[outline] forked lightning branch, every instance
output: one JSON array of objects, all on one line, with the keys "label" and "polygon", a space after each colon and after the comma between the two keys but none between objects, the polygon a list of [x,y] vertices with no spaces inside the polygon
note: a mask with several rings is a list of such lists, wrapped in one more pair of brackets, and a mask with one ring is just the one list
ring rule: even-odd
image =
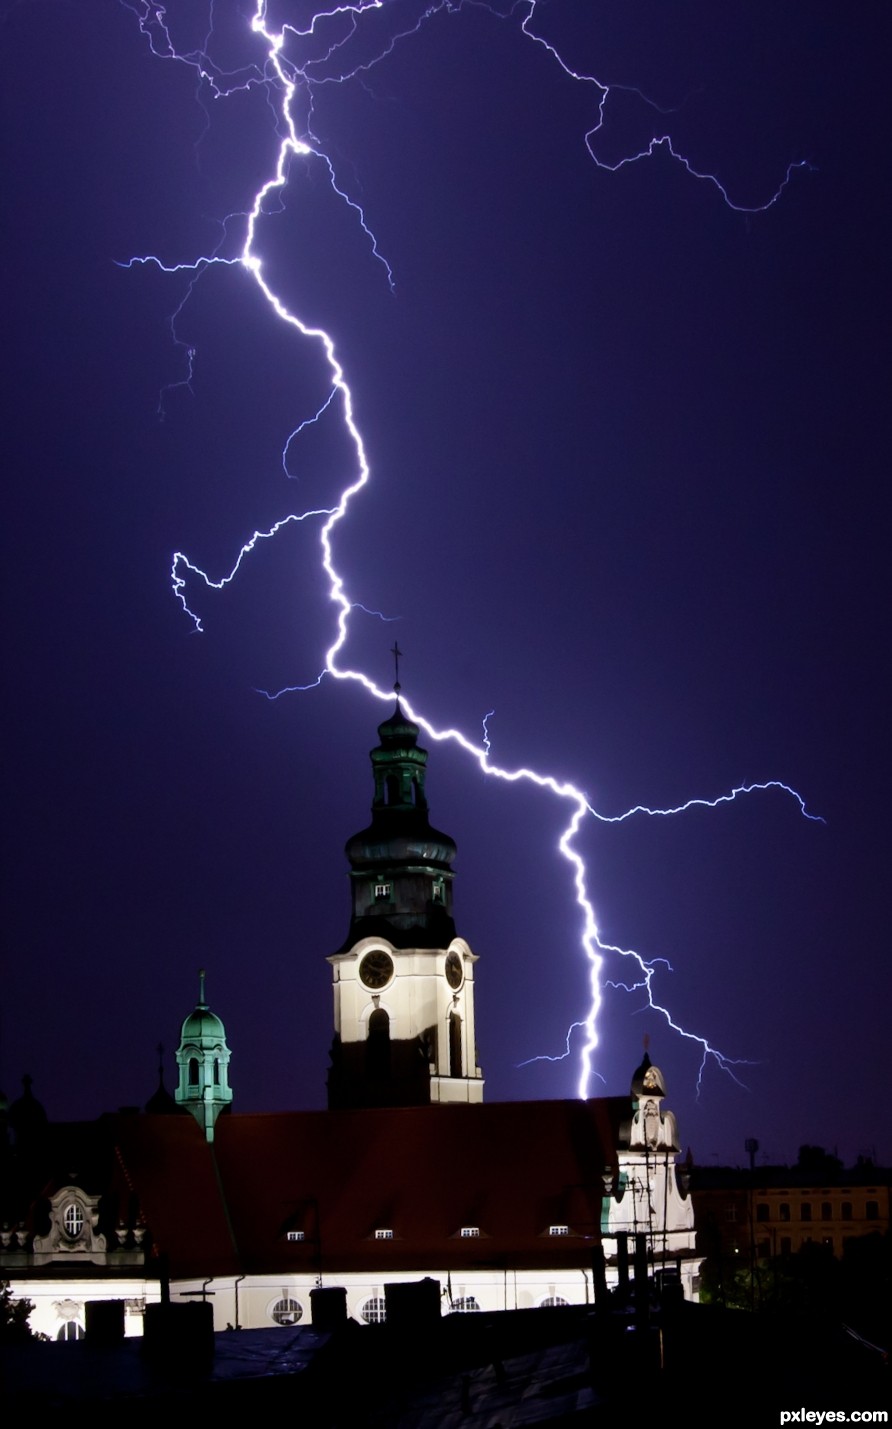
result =
[{"label": "forked lightning branch", "polygon": [[[339,418],[353,455],[353,471],[332,507],[291,512],[267,529],[254,531],[242,545],[227,573],[211,576],[182,552],[174,554],[171,575],[173,592],[197,632],[203,628],[187,593],[192,582],[218,591],[234,580],[244,562],[291,523],[318,522],[320,578],[333,611],[333,637],[312,683],[277,691],[271,698],[317,686],[323,678],[359,683],[375,700],[390,701],[391,693],[345,662],[352,611],[362,608],[335,556],[338,527],[349,518],[353,498],[372,480],[372,467],[357,420],[346,367],[329,332],[304,320],[274,289],[264,269],[262,230],[288,185],[292,158],[320,164],[330,186],[355,217],[386,280],[392,287],[393,273],[376,240],[363,208],[347,191],[313,129],[313,97],[317,86],[357,82],[440,13],[456,16],[463,7],[462,0],[407,6],[373,0],[319,10],[309,20],[272,29],[265,0],[259,0],[245,31],[245,60],[241,68],[225,72],[214,63],[214,11],[210,9],[205,40],[200,50],[177,48],[177,13],[153,0],[120,0],[134,14],[154,56],[194,72],[197,98],[223,102],[235,92],[258,89],[274,115],[278,144],[274,166],[245,197],[244,212],[223,218],[221,247],[207,255],[134,255],[125,266],[152,264],[169,273],[190,273],[188,289],[170,324],[177,340],[176,320],[210,266],[227,266],[257,285],[272,320],[291,329],[297,342],[314,346],[328,374],[327,397],[318,411],[298,421],[284,443],[283,460],[305,429],[331,410]],[[588,1003],[568,1029],[566,1050],[546,1060],[569,1058],[573,1032],[579,1045],[578,1095],[588,1096],[598,1042],[598,1022],[605,985],[641,994],[674,1031],[700,1048],[698,1084],[709,1061],[736,1079],[734,1068],[745,1064],[714,1047],[705,1036],[681,1026],[655,994],[654,980],[665,960],[603,942],[588,889],[587,868],[577,846],[578,831],[588,818],[615,824],[635,816],[668,817],[695,807],[717,808],[754,792],[780,791],[796,800],[805,819],[815,819],[799,794],[779,780],[742,784],[714,798],[693,798],[671,810],[637,806],[615,816],[598,812],[579,787],[528,767],[506,769],[494,763],[485,722],[482,743],[455,728],[441,728],[403,697],[404,708],[431,739],[457,744],[487,776],[510,783],[529,783],[568,805],[568,820],[556,848],[568,865],[580,923],[580,946],[588,968]],[[609,118],[611,86],[575,69],[537,29],[538,0],[487,6],[494,18],[518,27],[531,42],[542,47],[570,84],[585,86],[593,95],[595,120],[583,139],[594,164],[613,172],[663,151],[691,178],[711,185],[722,203],[738,212],[762,212],[775,204],[803,162],[791,164],[765,202],[750,208],[734,200],[716,175],[699,172],[665,133],[653,138],[644,148],[608,165],[598,157],[598,138]],[[351,62],[349,45],[374,14],[379,40],[371,58]],[[632,977],[604,979],[605,959],[631,965]],[[240,227],[241,247],[235,256],[219,250]],[[197,358],[194,349],[182,343],[188,381]]]}]

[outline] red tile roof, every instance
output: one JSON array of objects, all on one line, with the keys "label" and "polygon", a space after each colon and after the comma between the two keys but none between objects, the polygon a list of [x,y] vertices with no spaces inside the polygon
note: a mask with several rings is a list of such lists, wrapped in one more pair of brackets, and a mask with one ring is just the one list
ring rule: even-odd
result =
[{"label": "red tile roof", "polygon": [[[194,1119],[157,1116],[122,1119],[116,1128],[120,1154],[156,1244],[168,1254],[172,1276],[276,1272],[399,1271],[586,1266],[599,1231],[604,1167],[616,1165],[619,1130],[630,1109],[628,1098],[227,1116],[217,1122],[215,1143],[208,1145]],[[570,1236],[548,1236],[549,1225],[569,1225]],[[479,1227],[480,1237],[461,1237],[461,1227]],[[393,1230],[393,1239],[375,1239],[377,1229]],[[287,1240],[287,1231],[304,1232],[304,1240]]]}]

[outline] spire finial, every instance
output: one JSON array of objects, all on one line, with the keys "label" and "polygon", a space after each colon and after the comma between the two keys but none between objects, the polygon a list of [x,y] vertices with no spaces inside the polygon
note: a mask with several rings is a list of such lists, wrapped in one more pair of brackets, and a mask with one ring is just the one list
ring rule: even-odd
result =
[{"label": "spire finial", "polygon": [[394,657],[395,675],[395,680],[393,689],[398,698],[401,690],[399,678],[399,661],[403,653],[399,650],[398,643],[395,641],[391,651]]},{"label": "spire finial", "polygon": [[199,999],[198,1005],[202,1007],[206,1006],[205,985],[206,972],[203,968],[199,970],[199,980],[200,984]]}]

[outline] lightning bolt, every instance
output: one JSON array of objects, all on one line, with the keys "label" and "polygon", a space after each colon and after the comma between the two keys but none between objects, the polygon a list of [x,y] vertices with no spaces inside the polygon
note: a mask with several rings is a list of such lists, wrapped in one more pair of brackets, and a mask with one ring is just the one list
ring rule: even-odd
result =
[{"label": "lightning bolt", "polygon": [[488,758],[491,750],[491,739],[489,734],[488,723],[489,719],[494,716],[496,710],[492,709],[483,718],[482,722],[483,742],[484,752]]},{"label": "lightning bolt", "polygon": [[[353,395],[331,335],[290,309],[267,281],[258,244],[258,225],[281,204],[292,158],[322,163],[333,191],[354,214],[392,290],[395,279],[360,206],[337,181],[335,169],[312,129],[314,91],[319,85],[359,80],[436,14],[457,14],[469,0],[419,0],[398,8],[391,0],[358,0],[313,13],[308,24],[271,28],[266,0],[256,0],[249,28],[258,48],[257,57],[235,71],[222,71],[209,57],[213,28],[213,7],[203,48],[180,52],[172,38],[166,7],[155,0],[120,0],[134,14],[154,56],[192,69],[200,103],[208,95],[215,101],[259,87],[273,114],[279,143],[275,164],[244,213],[227,215],[216,251],[185,262],[166,263],[153,254],[133,258],[121,266],[152,265],[169,274],[190,274],[186,294],[169,321],[174,342],[185,349],[187,364],[185,381],[167,387],[190,385],[196,351],[177,337],[176,321],[201,278],[212,266],[229,266],[255,284],[275,318],[317,348],[329,377],[325,401],[290,432],[282,452],[282,467],[289,479],[288,452],[301,433],[334,410],[338,414],[355,458],[355,469],[334,506],[289,513],[264,531],[256,531],[241,547],[229,572],[215,580],[180,551],[172,557],[172,591],[198,633],[203,624],[186,599],[188,576],[218,591],[234,580],[246,558],[288,524],[319,521],[320,562],[335,615],[334,634],[318,676],[308,684],[261,692],[271,699],[317,687],[325,677],[357,683],[373,698],[388,703],[393,697],[363,672],[341,665],[352,611],[366,608],[348,597],[345,579],[335,564],[333,540],[355,497],[370,481],[371,467],[355,415]],[[586,865],[575,844],[581,826],[590,816],[603,823],[620,823],[635,815],[674,816],[694,807],[715,808],[757,791],[781,790],[798,802],[803,817],[816,820],[796,791],[777,780],[740,785],[714,799],[694,798],[672,809],[653,809],[640,805],[616,815],[602,814],[575,785],[526,767],[507,769],[493,763],[486,716],[480,745],[456,728],[438,728],[404,698],[403,706],[431,740],[453,742],[475,760],[485,775],[509,783],[528,782],[569,805],[569,818],[557,848],[569,866],[581,923],[580,938],[589,973],[589,1011],[568,1028],[565,1053],[526,1060],[562,1060],[570,1055],[571,1035],[581,1033],[579,1097],[588,1095],[598,1041],[597,1025],[604,986],[644,992],[648,1004],[678,1035],[697,1044],[701,1055],[698,1087],[710,1061],[737,1081],[733,1068],[745,1064],[724,1054],[703,1037],[680,1026],[654,995],[652,982],[661,959],[646,960],[640,953],[602,942],[588,889]],[[776,203],[798,170],[812,167],[803,160],[790,164],[775,191],[761,204],[749,207],[733,200],[716,175],[700,171],[674,147],[670,134],[655,135],[644,148],[611,164],[598,156],[597,141],[605,126],[612,89],[620,89],[573,68],[535,26],[540,0],[506,0],[505,6],[480,5],[502,22],[522,17],[520,31],[548,54],[570,81],[593,89],[597,120],[584,136],[587,150],[596,166],[612,173],[664,151],[693,178],[714,186],[729,209],[745,213],[764,212]],[[389,11],[394,25],[369,58],[350,62],[350,46],[364,23]],[[630,959],[637,970],[632,983],[602,979],[605,958]],[[221,250],[238,220],[244,233],[239,253],[224,257]],[[656,112],[665,113],[638,91],[632,91]],[[305,115],[297,120],[298,97]],[[300,61],[291,52],[304,50]]]}]

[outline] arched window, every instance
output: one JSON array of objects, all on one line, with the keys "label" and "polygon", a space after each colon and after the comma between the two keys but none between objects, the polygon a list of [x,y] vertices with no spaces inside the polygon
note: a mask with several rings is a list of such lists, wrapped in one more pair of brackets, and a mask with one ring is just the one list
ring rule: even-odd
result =
[{"label": "arched window", "polygon": [[282,1326],[297,1325],[303,1317],[303,1308],[299,1302],[289,1297],[283,1297],[275,1302],[269,1313],[276,1324]]},{"label": "arched window", "polygon": [[198,1086],[199,1082],[199,1064],[198,1059],[193,1057],[189,1059],[188,1068],[188,1082],[189,1086]]},{"label": "arched window", "polygon": [[452,1303],[453,1312],[464,1313],[480,1312],[480,1305],[474,1295],[458,1297]]},{"label": "arched window", "polygon": [[389,805],[400,803],[400,788],[398,776],[391,774],[386,778],[387,802]]},{"label": "arched window", "polygon": [[372,1012],[368,1021],[368,1032],[366,1048],[366,1070],[369,1077],[379,1079],[386,1078],[390,1072],[390,1018],[385,1009],[379,1007]]},{"label": "arched window", "polygon": [[544,1298],[540,1303],[542,1307],[550,1307],[565,1306],[570,1303],[563,1297],[556,1295],[551,1295]]},{"label": "arched window", "polygon": [[360,1309],[360,1315],[363,1321],[367,1324],[383,1323],[386,1318],[386,1303],[384,1298],[380,1296],[373,1296],[366,1300]]},{"label": "arched window", "polygon": [[219,1058],[214,1057],[213,1066],[213,1082],[216,1087],[220,1084],[220,1071]]},{"label": "arched window", "polygon": [[450,1077],[463,1077],[461,1018],[456,1012],[451,1012],[449,1019],[449,1043]]},{"label": "arched window", "polygon": [[60,1328],[56,1336],[57,1341],[72,1341],[84,1338],[85,1332],[83,1327],[76,1321],[71,1320],[65,1322]]}]

